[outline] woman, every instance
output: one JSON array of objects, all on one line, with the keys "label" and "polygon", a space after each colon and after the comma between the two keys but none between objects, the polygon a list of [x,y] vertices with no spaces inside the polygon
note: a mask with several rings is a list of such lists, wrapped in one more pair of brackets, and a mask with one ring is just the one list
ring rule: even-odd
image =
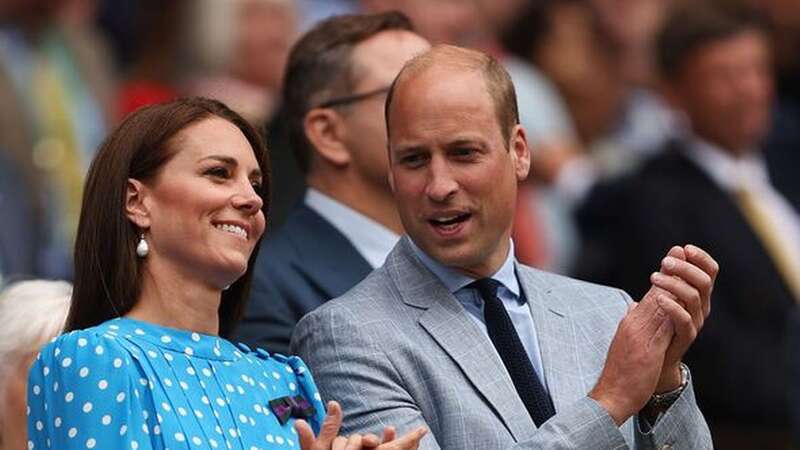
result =
[{"label": "woman", "polygon": [[[102,146],[88,174],[75,251],[75,286],[65,334],[44,349],[31,370],[29,382],[29,448],[170,449],[188,448],[253,449],[278,447],[343,448],[347,440],[335,437],[342,414],[334,403],[318,440],[304,423],[293,429],[294,419],[306,419],[317,432],[323,427],[324,409],[310,374],[301,359],[238,347],[217,336],[228,331],[241,315],[270,197],[268,158],[259,134],[238,115],[214,100],[189,99],[143,108],[127,118]],[[384,448],[414,448],[423,431],[386,444]],[[377,437],[349,439],[353,447],[378,445]]]},{"label": "woman", "polygon": [[25,432],[26,414],[26,386],[29,370],[40,348],[62,331],[69,306],[71,287],[69,283],[62,281],[29,280],[16,282],[7,286],[0,294],[0,343],[0,450],[17,450],[25,448],[28,436]]}]

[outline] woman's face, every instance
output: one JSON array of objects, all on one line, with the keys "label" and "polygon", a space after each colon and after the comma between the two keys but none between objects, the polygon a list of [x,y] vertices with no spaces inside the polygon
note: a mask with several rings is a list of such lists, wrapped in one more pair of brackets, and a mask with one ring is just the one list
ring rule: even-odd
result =
[{"label": "woman's face", "polygon": [[153,181],[142,187],[141,203],[149,226],[145,234],[150,250],[147,260],[151,268],[157,270],[168,268],[170,273],[179,273],[185,278],[194,278],[219,289],[229,285],[246,272],[250,255],[265,229],[265,217],[261,209],[264,202],[257,193],[263,181],[261,171],[251,146],[241,131],[229,121],[214,117],[191,125],[175,136],[170,143],[175,155],[161,169]]}]

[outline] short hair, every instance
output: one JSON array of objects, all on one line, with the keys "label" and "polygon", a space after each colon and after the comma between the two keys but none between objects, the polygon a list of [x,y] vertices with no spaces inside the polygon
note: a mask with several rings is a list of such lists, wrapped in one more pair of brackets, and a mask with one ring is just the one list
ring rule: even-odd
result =
[{"label": "short hair", "polygon": [[319,23],[304,35],[291,50],[284,79],[283,102],[287,123],[289,141],[301,171],[306,174],[310,171],[313,148],[305,134],[304,121],[306,114],[317,105],[338,96],[351,94],[357,81],[357,74],[352,61],[352,51],[356,45],[383,31],[394,30],[414,31],[410,20],[400,12],[392,11],[378,14],[348,15],[334,16]]},{"label": "short hair", "polygon": [[0,399],[5,391],[5,383],[9,378],[9,371],[27,355],[34,354],[48,341],[62,332],[69,307],[70,296],[72,291],[70,283],[63,281],[28,280],[11,283],[0,294],[0,321],[3,325],[0,329]]},{"label": "short hair", "polygon": [[688,57],[694,52],[705,46],[737,35],[747,31],[766,31],[766,22],[756,9],[743,0],[706,0],[699,2],[682,1],[671,8],[656,38],[656,61],[658,70],[663,78],[670,79],[678,75]]},{"label": "short hair", "polygon": [[[162,173],[161,169],[176,153],[174,136],[191,125],[210,118],[220,118],[236,126],[249,142],[264,179],[262,186],[256,193],[263,199],[262,211],[267,215],[270,202],[270,165],[264,141],[258,131],[243,118],[219,101],[196,97],[144,107],[129,115],[105,140],[90,166],[85,186],[75,246],[74,292],[66,328],[70,331],[90,327],[127,313],[134,305],[140,293],[141,268],[142,260],[135,255],[140,232],[128,218],[125,209],[128,178],[132,178],[146,183]],[[219,313],[220,334],[226,336],[243,314],[259,246],[256,245],[244,275],[223,292]]]},{"label": "short hair", "polygon": [[494,57],[482,52],[450,45],[439,44],[426,52],[415,57],[406,63],[391,85],[385,104],[385,118],[388,137],[390,132],[389,127],[389,118],[391,106],[395,92],[400,84],[436,65],[444,65],[459,71],[479,71],[485,82],[487,91],[493,101],[498,125],[507,146],[510,139],[512,128],[519,123],[519,115],[516,95],[513,83],[507,71]]}]

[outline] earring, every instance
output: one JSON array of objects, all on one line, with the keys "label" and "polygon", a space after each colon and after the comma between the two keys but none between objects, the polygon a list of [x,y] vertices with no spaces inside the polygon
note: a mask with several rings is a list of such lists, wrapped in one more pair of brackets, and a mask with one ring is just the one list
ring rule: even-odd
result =
[{"label": "earring", "polygon": [[139,241],[136,248],[136,253],[139,257],[143,258],[147,256],[149,252],[149,246],[146,240],[145,241],[144,233],[142,233]]}]

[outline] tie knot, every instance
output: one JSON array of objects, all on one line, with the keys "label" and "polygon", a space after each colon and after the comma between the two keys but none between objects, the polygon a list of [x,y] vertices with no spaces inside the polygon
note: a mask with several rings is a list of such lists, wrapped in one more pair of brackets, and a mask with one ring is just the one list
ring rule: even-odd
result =
[{"label": "tie knot", "polygon": [[491,278],[483,278],[470,283],[469,287],[478,290],[481,295],[484,299],[486,301],[497,298],[497,291],[501,284],[500,282]]}]

